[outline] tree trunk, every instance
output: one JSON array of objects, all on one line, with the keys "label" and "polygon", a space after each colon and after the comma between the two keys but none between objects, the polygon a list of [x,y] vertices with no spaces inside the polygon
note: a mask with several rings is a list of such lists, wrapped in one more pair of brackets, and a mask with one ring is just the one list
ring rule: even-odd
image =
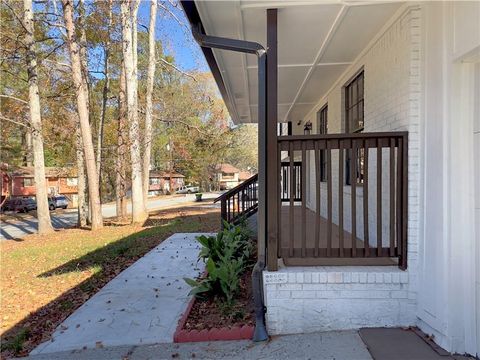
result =
[{"label": "tree trunk", "polygon": [[77,173],[78,209],[78,219],[77,223],[79,227],[83,227],[87,226],[88,207],[86,195],[87,188],[86,187],[87,184],[85,170],[85,166],[83,150],[83,144],[80,126],[79,122],[77,117],[76,122],[76,147],[77,169]]},{"label": "tree trunk", "polygon": [[[136,71],[134,65],[134,53],[137,49],[133,47],[133,40],[132,15],[129,0],[122,0],[121,5],[122,39],[122,46],[126,79],[127,111],[128,115],[132,172],[131,178],[132,182],[132,223],[143,223],[148,216],[143,199],[142,164],[140,142],[140,129],[136,102],[137,90]],[[138,9],[138,6],[133,6],[133,10]]]},{"label": "tree trunk", "polygon": [[116,180],[116,212],[118,218],[125,218],[127,215],[126,192],[126,177],[125,158],[127,154],[127,117],[126,94],[126,89],[125,70],[123,60],[121,66],[119,92],[119,96],[118,100],[119,104],[119,112],[117,144]]},{"label": "tree trunk", "polygon": [[143,185],[144,203],[147,204],[148,198],[149,176],[151,157],[152,127],[152,114],[153,110],[152,103],[152,99],[156,64],[155,43],[155,32],[157,9],[156,0],[151,0],[150,7],[149,38],[149,56],[147,74],[146,103],[145,123],[144,130],[144,146],[143,169]]},{"label": "tree trunk", "polygon": [[89,199],[89,203],[91,210],[91,227],[93,231],[103,227],[103,223],[99,193],[98,175],[96,167],[92,136],[89,120],[88,97],[88,90],[87,83],[82,73],[82,66],[80,54],[80,49],[76,38],[75,25],[73,19],[73,7],[72,0],[62,0],[64,12],[64,17],[71,61],[73,82],[76,90],[77,108],[82,136],[88,182]]},{"label": "tree trunk", "polygon": [[47,190],[47,184],[45,174],[44,156],[40,99],[38,85],[38,81],[37,64],[35,48],[32,0],[24,0],[24,26],[26,30],[25,40],[25,44],[27,48],[27,64],[29,91],[29,100],[30,122],[32,130],[32,143],[34,167],[34,177],[36,189],[38,228],[38,234],[47,234],[53,231],[49,210]]},{"label": "tree trunk", "polygon": [[98,126],[97,135],[97,160],[98,178],[99,186],[102,187],[102,158],[103,136],[107,102],[110,83],[109,72],[109,67],[110,45],[111,44],[110,37],[111,30],[112,24],[112,0],[109,0],[108,12],[108,16],[107,37],[104,47],[104,70],[105,76],[104,81],[101,116]]}]

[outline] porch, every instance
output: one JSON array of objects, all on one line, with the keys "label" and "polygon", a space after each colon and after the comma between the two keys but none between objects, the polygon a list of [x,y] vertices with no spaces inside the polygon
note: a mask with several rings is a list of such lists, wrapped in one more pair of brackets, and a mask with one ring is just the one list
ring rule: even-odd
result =
[{"label": "porch", "polygon": [[[408,156],[407,151],[408,135],[405,131],[384,133],[337,134],[322,135],[278,136],[278,150],[277,176],[267,176],[268,187],[278,189],[272,202],[276,205],[267,209],[267,217],[272,228],[266,248],[269,270],[276,270],[280,258],[287,266],[361,265],[397,265],[405,271],[407,264],[407,212]],[[222,218],[228,222],[237,222],[258,211],[258,175],[255,176],[217,198],[222,204]],[[287,157],[289,161],[281,161]]]}]

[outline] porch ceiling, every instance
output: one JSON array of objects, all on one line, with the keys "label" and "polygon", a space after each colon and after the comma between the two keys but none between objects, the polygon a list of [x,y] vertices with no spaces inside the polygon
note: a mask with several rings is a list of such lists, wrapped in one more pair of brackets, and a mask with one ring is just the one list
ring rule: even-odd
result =
[{"label": "porch ceiling", "polygon": [[[402,2],[327,1],[245,1],[196,1],[196,6],[207,34],[259,42],[266,47],[266,8],[278,8],[278,65],[278,111],[279,121],[299,121],[310,111],[337,79],[356,58],[373,37],[402,4]],[[215,58],[222,76],[231,105],[230,112],[235,123],[257,123],[257,61],[255,56],[236,53],[220,50],[213,50]]]}]

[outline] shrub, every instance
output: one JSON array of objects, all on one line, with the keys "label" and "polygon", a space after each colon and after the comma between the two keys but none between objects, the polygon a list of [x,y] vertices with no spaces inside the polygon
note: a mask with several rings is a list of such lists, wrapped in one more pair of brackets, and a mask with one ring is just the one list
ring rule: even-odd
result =
[{"label": "shrub", "polygon": [[207,273],[206,277],[199,280],[185,278],[186,283],[192,287],[190,294],[200,297],[211,297],[218,296],[224,301],[227,306],[231,306],[239,290],[239,281],[240,277],[253,263],[251,254],[254,249],[251,239],[250,232],[243,221],[240,225],[232,225],[224,222],[224,229],[215,236],[201,236],[197,237],[197,241],[203,246],[199,254],[199,260],[205,261]]}]

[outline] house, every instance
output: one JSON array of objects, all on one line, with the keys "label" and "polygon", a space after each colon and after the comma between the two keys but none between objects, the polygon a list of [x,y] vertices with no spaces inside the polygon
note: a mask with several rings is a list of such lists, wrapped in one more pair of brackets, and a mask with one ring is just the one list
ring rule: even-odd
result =
[{"label": "house", "polygon": [[219,164],[216,168],[216,179],[215,179],[219,186],[220,190],[225,190],[233,188],[239,184],[239,178],[240,170],[230,164]]},{"label": "house", "polygon": [[[64,195],[70,200],[70,206],[75,207],[78,201],[78,181],[76,169],[69,167],[45,167],[45,173],[47,181],[46,185],[49,196],[58,195]],[[21,197],[36,196],[36,190],[34,178],[34,167],[22,166],[8,172],[9,180],[9,194],[13,197]]]},{"label": "house", "polygon": [[173,188],[175,190],[185,185],[184,180],[185,176],[174,171],[170,172],[166,171],[157,171],[151,170],[149,177],[149,195],[155,195],[162,194],[170,192],[170,188]]},{"label": "house", "polygon": [[[417,326],[448,351],[480,355],[480,3],[448,1],[428,2],[399,2],[241,1],[225,2],[181,1],[195,38],[200,45],[234,122],[259,124],[259,177],[229,191],[222,199],[222,216],[231,223],[244,214],[256,213],[258,224],[258,262],[254,272],[260,281],[255,292],[265,306],[266,327],[270,335],[381,326]],[[277,135],[278,122],[290,124],[291,135]],[[262,326],[262,316],[257,315],[257,336]],[[238,196],[247,192],[256,196]]]},{"label": "house", "polygon": [[222,190],[226,190],[231,189],[243,182],[249,179],[253,174],[247,171],[242,171],[233,166],[234,165],[223,163],[225,164],[219,164],[216,168],[216,172],[215,179],[221,191]]}]

